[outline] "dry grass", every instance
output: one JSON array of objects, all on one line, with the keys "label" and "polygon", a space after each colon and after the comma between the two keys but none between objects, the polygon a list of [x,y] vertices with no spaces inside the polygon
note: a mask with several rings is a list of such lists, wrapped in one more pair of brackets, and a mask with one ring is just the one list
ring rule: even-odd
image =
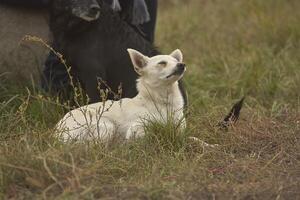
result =
[{"label": "dry grass", "polygon": [[[64,145],[52,136],[52,127],[63,114],[63,109],[52,100],[45,101],[32,86],[28,91],[23,87],[15,86],[11,80],[5,80],[1,76],[0,93],[0,193],[1,198],[30,199],[96,199],[100,198],[113,199],[300,199],[300,175],[300,44],[300,2],[296,0],[241,0],[237,1],[225,0],[190,0],[185,2],[179,1],[165,1],[160,8],[157,38],[157,43],[166,53],[178,47],[183,50],[188,68],[186,79],[191,105],[186,134],[198,137],[209,143],[219,143],[220,147],[213,149],[203,149],[186,141],[186,136],[176,137],[171,126],[162,127],[154,124],[149,130],[149,135],[143,139],[127,144],[113,144],[108,149],[92,143]],[[227,132],[217,130],[215,125],[228,110],[232,103],[244,95],[248,96],[239,123]]]}]

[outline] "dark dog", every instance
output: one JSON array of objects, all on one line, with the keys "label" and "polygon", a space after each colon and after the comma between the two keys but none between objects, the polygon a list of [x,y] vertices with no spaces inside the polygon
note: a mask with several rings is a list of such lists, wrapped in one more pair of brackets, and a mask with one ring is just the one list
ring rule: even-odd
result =
[{"label": "dark dog", "polygon": [[[137,94],[136,83],[137,75],[134,71],[126,49],[131,48],[135,49],[150,57],[161,54],[156,48],[139,33],[135,28],[130,25],[107,5],[101,0],[88,0],[84,1],[76,0],[53,0],[51,7],[50,28],[58,45],[58,51],[62,53],[72,67],[72,73],[81,83],[91,99],[91,102],[96,102],[101,100],[97,86],[97,78],[101,78],[116,93],[120,84],[122,84],[122,97],[133,97]],[[243,99],[234,105],[231,111],[219,125],[222,129],[227,128],[238,119],[241,108],[243,103]],[[178,85],[184,100],[185,108],[187,105],[187,96],[181,79]],[[81,12],[74,12],[77,8]],[[86,16],[91,20],[86,21]],[[114,97],[110,95],[110,100]]]},{"label": "dark dog", "polygon": [[[82,86],[90,98],[91,102],[97,102],[101,100],[97,87],[99,78],[103,81],[116,93],[120,85],[122,85],[122,97],[133,97],[137,94],[136,83],[137,75],[134,71],[129,57],[126,50],[129,48],[135,49],[150,57],[160,54],[153,45],[149,42],[136,30],[125,21],[121,19],[119,14],[115,12],[102,0],[88,0],[84,1],[76,0],[53,0],[51,4],[50,19],[50,29],[52,32],[58,48],[57,50],[64,55],[67,61],[68,65],[72,66],[71,74],[79,80]],[[185,100],[186,105],[187,101],[185,90],[180,80],[180,90]],[[108,98],[113,99],[112,95]]]}]

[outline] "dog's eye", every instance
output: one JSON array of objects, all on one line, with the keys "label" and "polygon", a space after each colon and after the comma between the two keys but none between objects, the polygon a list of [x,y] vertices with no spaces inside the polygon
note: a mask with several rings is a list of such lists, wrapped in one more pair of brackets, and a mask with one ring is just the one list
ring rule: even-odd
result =
[{"label": "dog's eye", "polygon": [[157,64],[164,67],[168,64],[167,63],[166,61],[162,61]]}]

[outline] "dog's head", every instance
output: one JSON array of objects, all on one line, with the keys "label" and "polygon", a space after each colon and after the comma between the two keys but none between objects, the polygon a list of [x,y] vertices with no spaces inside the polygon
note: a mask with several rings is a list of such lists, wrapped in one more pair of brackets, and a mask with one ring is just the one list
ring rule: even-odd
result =
[{"label": "dog's head", "polygon": [[160,85],[165,85],[171,84],[181,79],[186,69],[186,67],[183,61],[183,57],[182,52],[178,49],[174,51],[169,55],[160,55],[152,57],[148,57],[137,51],[132,49],[128,49],[129,54],[135,70],[147,84],[155,86]]},{"label": "dog's head", "polygon": [[100,15],[100,4],[96,1],[98,0],[52,0],[50,8],[54,15],[59,15],[63,14],[77,17],[83,19],[81,20],[89,21],[93,21],[98,19]]}]

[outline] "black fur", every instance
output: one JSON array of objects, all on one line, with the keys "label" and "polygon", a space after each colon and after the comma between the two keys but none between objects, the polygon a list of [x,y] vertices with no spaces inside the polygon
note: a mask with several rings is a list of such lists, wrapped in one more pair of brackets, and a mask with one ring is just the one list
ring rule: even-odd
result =
[{"label": "black fur", "polygon": [[[114,92],[118,92],[118,86],[122,83],[122,97],[133,97],[137,94],[136,83],[137,75],[133,69],[131,61],[127,52],[127,48],[135,49],[148,56],[154,56],[161,53],[137,31],[126,22],[120,18],[119,14],[114,12],[107,4],[103,3],[103,0],[97,0],[101,8],[100,12],[100,16],[98,20],[91,22],[87,22],[72,15],[71,11],[64,8],[72,6],[69,0],[53,0],[50,13],[50,28],[54,36],[55,43],[58,45],[58,51],[64,55],[69,65],[72,66],[72,74],[79,80],[92,102],[97,102],[101,100],[97,86],[97,76],[106,82]],[[187,105],[186,93],[181,80],[179,88],[182,92],[185,103]],[[112,99],[113,95],[108,97]]]}]

